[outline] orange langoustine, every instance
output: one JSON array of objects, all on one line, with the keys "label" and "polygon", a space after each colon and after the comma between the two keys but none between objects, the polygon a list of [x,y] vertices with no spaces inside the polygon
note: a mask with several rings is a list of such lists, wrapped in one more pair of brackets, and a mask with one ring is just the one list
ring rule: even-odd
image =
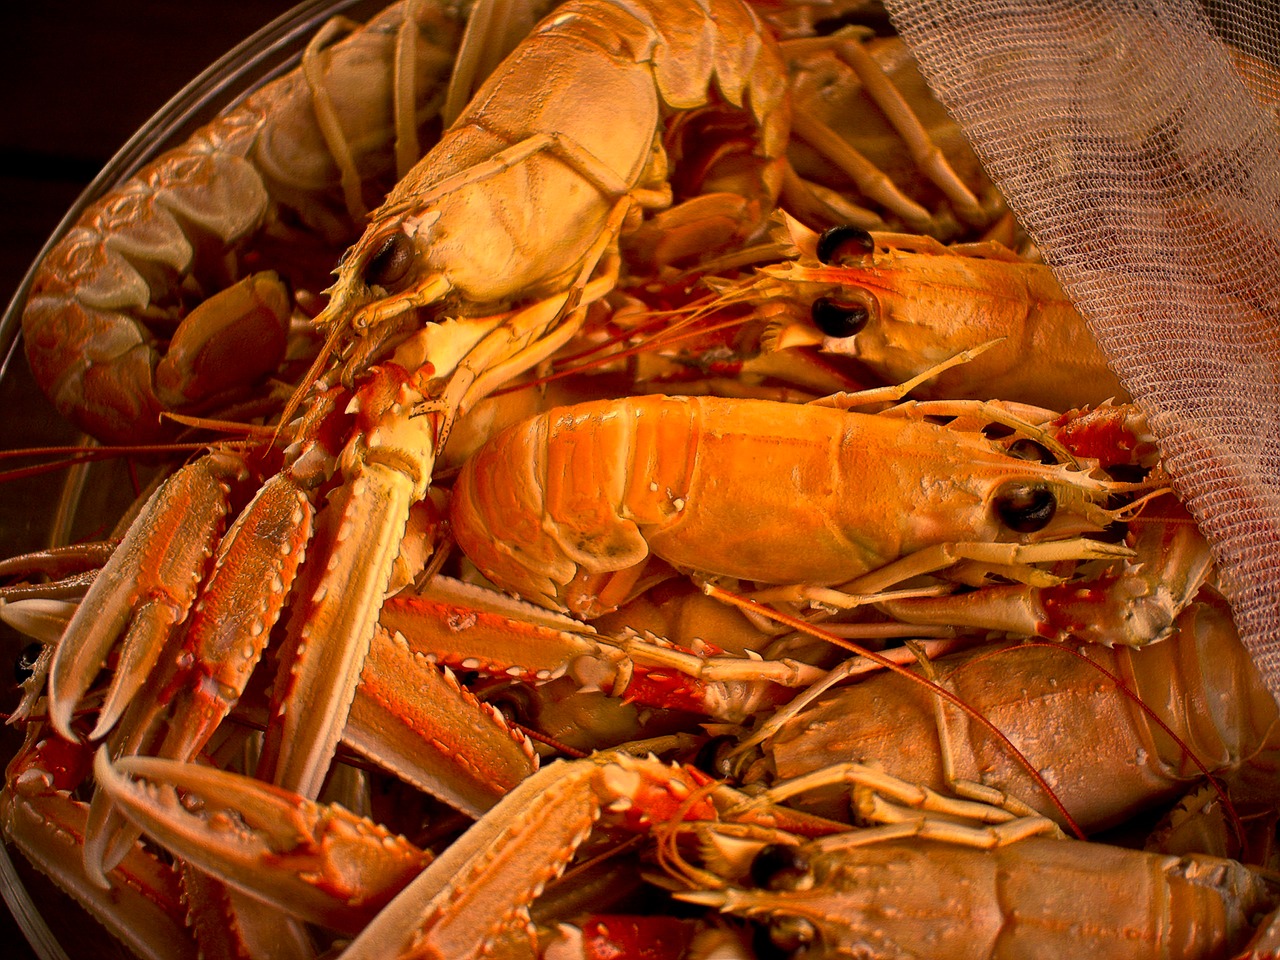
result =
[{"label": "orange langoustine", "polygon": [[[908,200],[831,139],[857,141],[838,109],[864,81],[863,30],[843,6],[581,0],[557,7],[471,97],[495,43],[479,24],[496,9],[410,0],[327,50],[315,45],[302,70],[250,103],[90,213],[31,300],[41,323],[57,304],[146,321],[162,305],[173,318],[251,263],[288,274],[295,292],[266,326],[307,330],[310,349],[283,368],[274,347],[243,380],[200,380],[210,313],[258,316],[215,299],[169,345],[195,368],[133,350],[139,369],[166,371],[115,421],[84,366],[53,376],[97,410],[78,416],[126,434],[164,404],[217,415],[247,396],[264,423],[181,468],[150,500],[87,591],[100,557],[38,602],[6,593],[0,614],[42,634],[44,645],[21,710],[29,736],[0,797],[5,833],[145,957],[215,952],[233,913],[249,955],[590,956],[593,950],[751,951],[750,917],[785,951],[893,953],[847,913],[842,921],[798,919],[786,903],[840,901],[849,878],[887,854],[940,870],[1072,878],[1090,847],[1061,837],[1058,824],[1089,833],[1168,804],[1207,772],[1238,807],[1235,857],[1265,862],[1274,821],[1276,711],[1236,658],[1214,655],[1231,630],[1202,541],[1176,506],[1135,407],[1054,413],[1062,395],[956,398],[955,376],[982,369],[972,342],[948,341],[881,371],[883,379],[933,373],[934,400],[901,402],[896,388],[802,404],[740,398],[799,395],[767,358],[730,383],[708,374],[697,398],[641,396],[635,356],[607,350],[622,311],[707,300],[756,326],[787,311],[755,298],[746,268],[784,284],[793,243],[811,272],[939,264],[977,252],[1011,275],[1029,265],[991,244],[1013,237],[986,182],[960,185],[892,98],[870,97],[926,173]],[[1106,851],[1118,874],[1195,914],[1165,931],[1130,917],[1137,938],[1183,937],[1189,953],[1236,948],[1277,900],[1266,878],[1237,862]],[[587,391],[619,398],[558,409],[457,448],[460,474],[438,456],[457,424],[494,390],[524,374],[530,390],[584,345],[605,343],[608,369]],[[168,177],[180,160],[212,169],[228,192],[248,182],[253,202],[209,235]],[[287,185],[263,155],[290,103],[303,109],[317,181]],[[320,78],[371,70],[369,140],[352,130],[348,101]],[[123,286],[99,297],[61,271],[88,248]],[[774,344],[817,371],[808,293],[800,322]],[[679,627],[697,587],[745,608]],[[1018,643],[1031,634],[1150,648],[1081,653]],[[976,247],[881,232],[870,265],[850,255],[865,229],[917,229]],[[317,318],[316,262],[355,238]],[[156,892],[137,923],[110,908],[134,877]],[[808,384],[859,382],[866,371],[836,354]],[[940,925],[1004,924],[1002,911],[977,901]],[[680,361],[713,372],[724,356],[710,336]],[[776,208],[802,218],[779,244],[765,229]],[[435,137],[440,112],[451,125],[416,167],[416,137]],[[172,911],[180,883],[194,917],[189,937]],[[292,399],[256,378],[294,378],[311,363]],[[354,235],[394,168],[402,179]],[[307,232],[320,252],[280,254]],[[1013,946],[1032,955],[1050,943],[1034,934]],[[876,59],[902,55],[894,41],[873,43]],[[815,234],[846,213],[857,227]],[[874,646],[844,663],[840,645]],[[167,238],[149,247],[128,226]],[[995,632],[1002,643],[958,654]]]}]

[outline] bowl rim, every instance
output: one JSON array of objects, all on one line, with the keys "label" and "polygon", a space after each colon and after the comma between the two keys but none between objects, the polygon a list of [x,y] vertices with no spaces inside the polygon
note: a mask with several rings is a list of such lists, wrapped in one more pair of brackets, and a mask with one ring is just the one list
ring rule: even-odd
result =
[{"label": "bowl rim", "polygon": [[[231,107],[256,90],[296,66],[307,43],[322,24],[335,16],[350,15],[360,20],[390,5],[393,0],[303,0],[237,44],[180,89],[124,143],[71,205],[31,263],[0,317],[0,381],[11,375],[11,364],[24,364],[21,331],[22,314],[38,267],[53,247],[72,229],[87,207],[167,150],[177,145],[220,112]],[[17,870],[6,842],[0,842],[0,895],[39,960],[71,960],[35,902]],[[73,485],[78,474],[74,469],[66,484]],[[63,493],[76,496],[70,485]]]}]

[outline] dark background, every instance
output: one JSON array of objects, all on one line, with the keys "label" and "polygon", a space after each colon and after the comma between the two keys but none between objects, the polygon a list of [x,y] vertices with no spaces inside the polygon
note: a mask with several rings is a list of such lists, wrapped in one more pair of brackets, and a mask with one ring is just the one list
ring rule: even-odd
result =
[{"label": "dark background", "polygon": [[[151,2],[44,0],[6,5],[5,28],[0,34],[0,301],[7,304],[39,250],[78,195],[128,138],[175,93],[233,46],[294,5],[290,0],[155,0]],[[30,443],[65,432],[40,411],[16,413],[11,400],[0,404],[1,447]],[[78,942],[97,946],[84,956],[113,956],[106,934],[88,919],[61,916],[57,927],[79,934]],[[6,908],[0,907],[0,953],[16,960],[32,960],[35,956]],[[0,497],[20,509],[24,498],[39,495],[40,485],[0,485]],[[13,553],[26,531],[0,525],[0,557]],[[0,662],[0,682],[5,692],[3,710],[12,708],[11,665]],[[30,881],[42,903],[56,909],[56,894],[40,889],[38,877]]]},{"label": "dark background", "polygon": [[187,0],[181,3],[154,2],[44,0],[37,4],[13,4],[6,12],[6,29],[0,42],[0,102],[5,103],[0,130],[0,213],[5,228],[0,233],[0,283],[6,302],[45,240],[83,188],[135,130],[196,75],[244,38],[294,5],[286,0]]}]

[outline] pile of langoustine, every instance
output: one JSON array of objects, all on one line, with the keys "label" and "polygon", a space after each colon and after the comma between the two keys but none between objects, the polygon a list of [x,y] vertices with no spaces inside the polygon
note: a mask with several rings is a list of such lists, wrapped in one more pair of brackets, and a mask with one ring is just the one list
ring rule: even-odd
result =
[{"label": "pile of langoustine", "polygon": [[140,956],[652,956],[1226,956],[1271,950],[1278,710],[1236,638],[1204,541],[1172,492],[1144,423],[897,43],[824,8],[579,0],[559,6],[525,38],[494,39],[477,16],[441,3],[401,3],[341,39],[326,29],[296,72],[264,88],[90,209],[42,265],[23,319],[33,370],[67,416],[108,441],[151,440],[197,429],[205,451],[167,473],[110,541],[11,560],[3,616],[40,641],[15,719],[27,732],[0,799],[6,837]]}]

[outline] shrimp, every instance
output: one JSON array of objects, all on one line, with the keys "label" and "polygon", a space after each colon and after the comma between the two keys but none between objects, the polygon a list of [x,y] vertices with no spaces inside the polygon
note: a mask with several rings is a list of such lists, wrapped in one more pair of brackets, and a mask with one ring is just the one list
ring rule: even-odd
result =
[{"label": "shrimp", "polygon": [[[619,605],[653,555],[680,569],[770,583],[841,584],[907,555],[944,543],[998,542],[995,551],[1012,563],[1031,543],[1095,532],[1109,521],[1101,500],[1124,487],[1091,476],[1083,469],[1018,460],[981,435],[918,420],[885,417],[820,406],[712,398],[643,397],[578,405],[546,413],[498,435],[467,462],[454,485],[450,514],[460,549],[496,584],[546,606],[592,617]],[[1046,556],[1117,555],[1106,544],[1077,542],[1060,550],[1042,544]]]},{"label": "shrimp", "polygon": [[[390,194],[365,233],[344,257],[329,305],[318,321],[332,325],[333,336],[395,331],[394,319],[423,306],[462,316],[490,315],[511,305],[554,296],[562,306],[580,299],[584,282],[628,225],[635,226],[643,209],[666,207],[672,200],[661,133],[666,116],[698,110],[724,112],[749,124],[750,134],[721,173],[716,166],[702,179],[717,191],[697,198],[739,207],[743,196],[754,198],[755,215],[709,242],[727,244],[751,235],[771,209],[779,188],[790,115],[780,56],[771,38],[749,9],[735,2],[616,5],[585,0],[564,5],[542,22],[491,77],[428,156]],[[473,357],[449,395],[454,401],[475,376]],[[721,218],[711,215],[686,229],[716,231]],[[558,96],[545,96],[549,83]]]},{"label": "shrimp", "polygon": [[[149,613],[128,638],[113,688],[93,735],[104,736],[144,677],[160,646],[195,605],[204,624],[231,622],[254,610],[244,648],[258,656],[276,618],[289,606],[274,700],[259,775],[312,797],[319,790],[343,727],[413,503],[427,495],[438,452],[455,416],[498,384],[532,366],[575,330],[584,306],[608,291],[619,234],[642,209],[669,203],[661,129],[666,116],[705,108],[745,119],[757,134],[743,146],[738,192],[758,196],[762,215],[771,206],[786,138],[788,109],[777,49],[749,9],[729,0],[709,5],[579,1],[559,7],[495,70],[444,137],[395,188],[340,264],[329,302],[316,320],[329,337],[280,429],[291,441],[282,471],[267,480],[223,538],[220,517],[228,512],[227,487],[246,471],[231,464],[198,466],[144,507],[133,529],[155,549],[117,552],[71,621],[50,669],[50,716],[62,731],[136,606]],[[167,529],[201,532],[198,537],[171,537],[188,558],[170,571],[164,556]],[[210,573],[203,559],[217,549]]]},{"label": "shrimp", "polygon": [[[437,956],[540,955],[553,936],[532,915],[545,888],[559,879],[592,837],[605,831],[635,833],[672,877],[664,885],[680,900],[777,923],[774,941],[785,949],[807,946],[806,956],[1039,956],[1042,952],[1086,949],[1121,957],[1149,956],[1154,945],[1177,957],[1224,956],[1247,941],[1263,915],[1277,906],[1277,893],[1265,877],[1235,861],[1200,855],[1168,856],[1061,838],[1050,821],[989,803],[943,796],[868,769],[832,771],[854,774],[853,791],[872,825],[861,829],[811,816],[712,782],[696,768],[603,751],[584,759],[554,763],[528,778],[404,887],[389,883],[357,891],[365,901],[395,896],[346,949],[348,958]],[[169,839],[181,854],[221,873],[235,862],[203,840],[200,819],[251,800],[250,815],[266,805],[245,785],[213,792],[232,776],[158,760],[121,762],[114,768],[100,756],[95,769],[150,835]],[[242,888],[292,911],[294,902],[280,895],[284,882],[298,886],[290,871],[281,879],[278,854],[257,871],[239,871]],[[705,866],[690,864],[680,836],[696,837]],[[281,842],[251,821],[254,846]],[[202,799],[187,808],[173,799],[175,787]],[[277,791],[268,795],[273,805],[308,806]],[[365,859],[395,862],[370,841]],[[328,855],[338,866],[343,850]],[[296,829],[283,839],[296,845]]]},{"label": "shrimp", "polygon": [[1206,856],[1168,856],[1094,843],[1032,837],[990,849],[976,849],[941,840],[898,839],[845,845],[846,838],[760,847],[750,872],[759,890],[732,885],[677,896],[764,924],[774,945],[785,951],[800,949],[805,957],[945,957],[961,960],[1055,956],[1200,958],[1233,956],[1250,941],[1261,916],[1277,907],[1276,891],[1263,877],[1235,861]]},{"label": "shrimp", "polygon": [[[1079,649],[1051,643],[997,644],[931,661],[924,672],[996,724],[1043,775],[1068,813],[1087,831],[1103,830],[1181,795],[1207,773],[1222,778],[1236,801],[1274,799],[1280,759],[1280,711],[1240,642],[1226,605],[1207,592],[1179,616],[1173,637],[1139,649],[1088,644]],[[742,781],[752,783],[801,777],[840,761],[878,764],[889,774],[941,791],[962,777],[1019,797],[1049,816],[1058,816],[1021,766],[1012,762],[1005,744],[937,700],[935,692],[896,673],[883,673],[794,702],[763,724],[747,741],[731,744],[722,754],[724,764]],[[829,789],[805,796],[804,806],[823,815],[836,815],[848,805]]]},{"label": "shrimp", "polygon": [[[272,243],[290,245],[286,278],[294,288],[313,288],[364,215],[365,195],[394,170],[392,143],[401,134],[427,133],[438,119],[441,91],[458,43],[459,25],[442,3],[406,2],[389,7],[362,29],[325,48],[342,25],[334,21],[308,48],[302,68],[271,82],[90,205],[39,264],[23,315],[25,350],[36,381],[63,416],[100,440],[116,443],[150,443],[173,431],[159,416],[163,411],[206,412],[243,397],[249,388],[277,370],[285,353],[293,303],[277,271],[260,271],[244,278],[241,293],[215,296],[248,269],[254,251]],[[412,85],[397,90],[396,50],[412,65]]]},{"label": "shrimp", "polygon": [[997,339],[995,346],[969,362],[947,370],[914,391],[918,397],[1001,399],[1060,409],[1129,398],[1127,391],[1110,368],[1084,321],[1047,266],[1022,259],[995,241],[946,247],[927,236],[869,232],[853,227],[834,227],[819,235],[787,216],[779,233],[782,245],[795,252],[792,258],[758,268],[752,280],[718,284],[726,303],[750,302],[771,325],[763,339],[767,347],[815,346],[827,353],[854,357],[887,382],[903,382],[956,355]]}]

